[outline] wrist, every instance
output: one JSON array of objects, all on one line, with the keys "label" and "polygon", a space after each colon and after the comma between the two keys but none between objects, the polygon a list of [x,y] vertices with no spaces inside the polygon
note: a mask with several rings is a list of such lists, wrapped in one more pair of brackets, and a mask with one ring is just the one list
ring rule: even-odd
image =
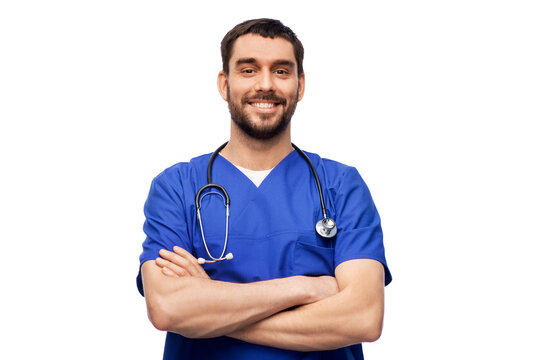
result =
[{"label": "wrist", "polygon": [[298,275],[300,276],[294,276],[293,278],[295,282],[293,285],[295,290],[298,291],[299,304],[302,305],[308,304],[317,301],[317,295],[316,290],[313,283],[313,278],[308,276]]}]

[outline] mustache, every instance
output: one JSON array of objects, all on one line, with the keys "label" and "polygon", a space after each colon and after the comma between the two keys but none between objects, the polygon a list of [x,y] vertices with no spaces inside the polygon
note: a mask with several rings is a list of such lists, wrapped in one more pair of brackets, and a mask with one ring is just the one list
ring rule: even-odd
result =
[{"label": "mustache", "polygon": [[269,92],[265,93],[259,93],[255,95],[244,95],[242,98],[242,104],[244,105],[258,100],[263,101],[272,101],[281,104],[286,104],[286,99],[282,97],[278,96],[275,93]]}]

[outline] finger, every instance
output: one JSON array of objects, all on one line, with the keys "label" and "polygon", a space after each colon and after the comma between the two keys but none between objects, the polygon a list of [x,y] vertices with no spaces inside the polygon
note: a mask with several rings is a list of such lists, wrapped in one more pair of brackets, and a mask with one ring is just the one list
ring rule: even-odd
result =
[{"label": "finger", "polygon": [[200,264],[199,264],[197,259],[190,253],[184,249],[178,246],[173,246],[173,251],[177,254],[181,256],[185,259],[202,275],[206,275],[206,273]]},{"label": "finger", "polygon": [[162,274],[163,272],[166,276],[173,277],[179,277],[178,275],[173,272],[173,271],[166,267],[164,267],[160,270],[162,270]]},{"label": "finger", "polygon": [[197,262],[197,259],[190,253],[181,247],[177,246],[174,246],[173,249],[174,252],[179,255],[183,257],[187,260],[191,262]]},{"label": "finger", "polygon": [[159,252],[160,257],[173,263],[185,269],[190,266],[191,263],[188,260],[181,256],[173,252],[163,249],[162,248]]},{"label": "finger", "polygon": [[197,259],[184,249],[178,246],[174,246],[173,251],[177,254],[181,256],[191,263],[192,265],[201,277],[209,279],[210,278],[207,274],[203,267],[199,264]]},{"label": "finger", "polygon": [[163,249],[159,251],[160,256],[165,259],[187,271],[188,274],[192,276],[200,277],[200,274],[194,263],[179,255],[173,252],[168,251]]},{"label": "finger", "polygon": [[161,267],[164,268],[168,268],[168,269],[173,271],[176,275],[181,276],[190,276],[186,270],[179,266],[169,261],[159,257],[157,258],[156,259],[156,264]]}]

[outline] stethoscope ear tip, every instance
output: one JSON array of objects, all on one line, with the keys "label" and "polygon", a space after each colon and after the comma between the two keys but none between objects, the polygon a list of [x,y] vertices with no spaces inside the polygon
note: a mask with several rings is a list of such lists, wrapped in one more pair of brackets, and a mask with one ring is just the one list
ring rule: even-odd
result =
[{"label": "stethoscope ear tip", "polygon": [[233,255],[232,253],[228,253],[225,257],[215,258],[212,259],[214,260],[207,260],[201,257],[197,259],[197,262],[201,265],[208,263],[214,263],[220,261],[233,259]]}]

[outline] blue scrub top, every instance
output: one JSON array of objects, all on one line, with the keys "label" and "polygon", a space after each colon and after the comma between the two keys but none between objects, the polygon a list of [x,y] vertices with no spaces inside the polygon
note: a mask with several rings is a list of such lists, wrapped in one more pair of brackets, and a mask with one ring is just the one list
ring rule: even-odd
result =
[{"label": "blue scrub top", "polygon": [[[386,263],[380,219],[368,189],[356,169],[311,153],[306,153],[316,169],[321,181],[328,216],[335,219],[338,229],[336,237],[330,240],[321,237],[315,231],[315,223],[322,218],[319,194],[309,164],[294,150],[274,168],[258,188],[238,169],[222,156],[217,156],[213,164],[212,181],[226,188],[230,197],[229,239],[226,253],[233,252],[234,259],[202,265],[212,279],[240,283],[252,282],[298,275],[334,275],[334,269],[344,261],[362,258],[375,259],[383,264],[385,271],[385,286],[391,282],[391,276]],[[160,249],[171,250],[176,245],[186,249],[195,257],[209,259],[203,243],[195,209],[195,197],[198,189],[206,184],[206,172],[211,153],[193,159],[188,163],[179,163],[165,170],[153,180],[144,209],[146,220],[143,229],[147,236],[140,259],[140,264],[158,258]],[[207,339],[189,339],[174,333],[167,333],[163,359],[363,359],[361,344],[335,350],[306,353],[261,346],[226,337]],[[220,257],[225,239],[226,214],[223,200],[219,195],[210,194],[201,201],[201,213],[207,245],[212,256]],[[139,269],[137,284],[140,293],[144,295]]]}]

